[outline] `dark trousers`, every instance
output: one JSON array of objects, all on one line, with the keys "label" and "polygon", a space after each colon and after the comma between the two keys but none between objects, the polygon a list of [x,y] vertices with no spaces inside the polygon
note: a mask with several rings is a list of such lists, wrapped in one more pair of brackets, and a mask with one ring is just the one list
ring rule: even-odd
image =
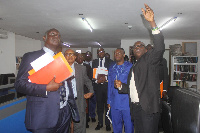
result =
[{"label": "dark trousers", "polygon": [[160,113],[147,114],[143,109],[142,109],[140,104],[133,104],[133,108],[134,122],[135,133],[158,133],[158,126]]},{"label": "dark trousers", "polygon": [[93,96],[89,99],[89,115],[91,118],[95,118],[96,114],[95,115],[96,107],[96,95],[94,92]]},{"label": "dark trousers", "polygon": [[30,130],[34,133],[69,133],[69,128],[71,120],[71,112],[68,106],[67,104],[66,106],[61,109],[60,108],[58,121],[55,127],[54,128],[40,129],[34,130]]},{"label": "dark trousers", "polygon": [[98,84],[94,87],[96,87],[96,95],[97,107],[97,111],[99,124],[102,124],[103,126],[103,120],[104,108],[105,110],[105,125],[110,125],[110,122],[106,116],[107,110],[108,112],[107,101],[107,92],[108,84],[106,83],[102,84]]}]

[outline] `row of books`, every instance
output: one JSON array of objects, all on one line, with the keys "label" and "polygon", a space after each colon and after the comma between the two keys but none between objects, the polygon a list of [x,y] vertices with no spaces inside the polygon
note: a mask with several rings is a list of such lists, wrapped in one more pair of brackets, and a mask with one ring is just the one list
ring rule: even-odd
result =
[{"label": "row of books", "polygon": [[174,72],[174,80],[178,80],[189,81],[196,81],[197,79],[197,74],[193,74],[183,73],[178,73]]},{"label": "row of books", "polygon": [[187,72],[197,72],[197,66],[195,65],[174,65],[174,71]]},{"label": "row of books", "polygon": [[198,61],[198,57],[176,57],[177,61],[177,63],[197,63]]},{"label": "row of books", "polygon": [[187,81],[176,81],[176,86],[178,86],[182,88],[188,88],[188,83],[185,82]]}]

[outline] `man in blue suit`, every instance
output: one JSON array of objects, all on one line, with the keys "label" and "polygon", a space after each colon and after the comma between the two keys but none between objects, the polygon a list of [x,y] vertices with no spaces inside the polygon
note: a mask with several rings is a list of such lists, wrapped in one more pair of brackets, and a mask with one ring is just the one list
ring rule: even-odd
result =
[{"label": "man in blue suit", "polygon": [[128,133],[132,133],[134,132],[133,127],[133,123],[131,120],[130,110],[129,103],[129,98],[128,94],[119,94],[117,89],[114,86],[114,82],[115,80],[119,80],[123,83],[127,83],[128,76],[130,69],[132,66],[132,64],[126,61],[124,61],[125,53],[124,49],[122,48],[117,48],[114,53],[115,61],[114,65],[113,65],[109,68],[108,77],[108,96],[107,101],[108,107],[111,107],[112,124],[114,133],[122,133],[123,122],[125,126],[125,132]]},{"label": "man in blue suit", "polygon": [[[28,79],[29,74],[28,73],[29,70],[33,69],[30,63],[39,57],[47,53],[53,56],[57,49],[60,44],[60,34],[58,30],[54,29],[48,30],[43,38],[44,42],[44,46],[42,50],[26,53],[23,57],[19,70],[15,85],[16,90],[21,93],[26,94],[27,100],[26,108],[25,125],[27,129],[35,133],[68,133],[68,131],[71,119],[71,113],[70,108],[77,110],[74,98],[72,93],[71,86],[71,81],[69,80],[62,83],[55,83],[55,77],[47,84],[37,84],[29,82]],[[60,94],[61,88],[66,88],[66,95],[65,100],[61,105],[60,98]],[[78,115],[76,120],[79,120]]]}]

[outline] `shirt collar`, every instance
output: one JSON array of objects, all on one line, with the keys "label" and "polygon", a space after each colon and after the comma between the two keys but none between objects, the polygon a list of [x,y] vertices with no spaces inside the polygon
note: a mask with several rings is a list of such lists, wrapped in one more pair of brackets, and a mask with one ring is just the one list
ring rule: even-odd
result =
[{"label": "shirt collar", "polygon": [[53,56],[56,54],[50,49],[46,47],[43,47],[43,50],[47,53],[48,53]]},{"label": "shirt collar", "polygon": [[73,68],[74,68],[74,63],[70,66]]}]

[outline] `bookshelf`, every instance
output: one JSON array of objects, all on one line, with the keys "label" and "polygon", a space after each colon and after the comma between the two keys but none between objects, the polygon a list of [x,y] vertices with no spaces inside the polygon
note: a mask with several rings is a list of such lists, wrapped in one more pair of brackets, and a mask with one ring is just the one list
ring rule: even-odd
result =
[{"label": "bookshelf", "polygon": [[197,90],[197,84],[198,66],[198,57],[196,56],[171,56],[171,86],[180,86],[182,88],[190,88],[196,90]]}]

